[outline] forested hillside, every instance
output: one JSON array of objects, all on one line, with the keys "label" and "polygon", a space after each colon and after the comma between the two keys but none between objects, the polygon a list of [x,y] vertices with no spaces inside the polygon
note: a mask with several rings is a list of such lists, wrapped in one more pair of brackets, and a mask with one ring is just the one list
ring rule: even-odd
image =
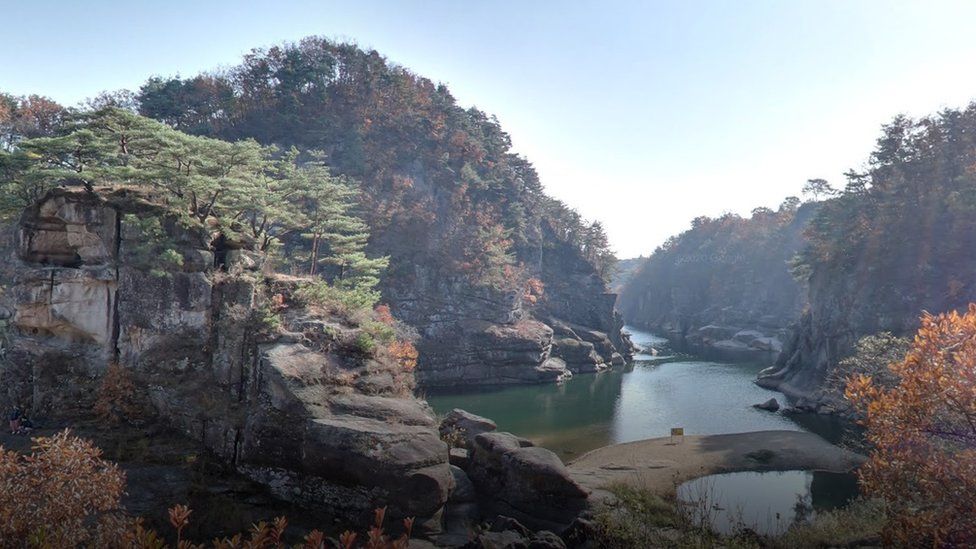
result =
[{"label": "forested hillside", "polygon": [[[266,155],[270,163],[288,156],[295,169],[311,163],[323,170],[323,177],[306,178],[306,185],[317,189],[318,198],[310,198],[301,222],[286,230],[252,219],[251,233],[279,229],[285,267],[295,274],[321,274],[330,279],[343,276],[350,266],[323,259],[342,255],[366,271],[387,263],[379,288],[396,316],[417,327],[422,335],[419,380],[429,383],[539,381],[570,374],[556,358],[552,337],[568,336],[583,343],[589,351],[569,357],[569,370],[598,368],[611,362],[614,352],[628,352],[606,283],[614,260],[601,225],[586,222],[574,210],[546,195],[531,163],[511,151],[511,141],[495,119],[476,109],[460,107],[446,88],[389,62],[377,52],[309,37],[299,42],[250,52],[237,67],[188,78],[151,78],[137,92],[108,94],[91,101],[90,110],[110,106],[132,109],[187,134],[217,138],[215,143],[256,141],[251,148],[277,147]],[[67,111],[42,98],[8,99],[0,116],[6,135],[0,133],[0,144],[38,135],[62,135],[66,130],[59,125]],[[338,192],[357,205],[350,215],[363,219],[364,225],[333,219],[330,210],[316,206],[318,200]],[[508,371],[526,363],[529,370]],[[566,324],[554,334],[550,326]],[[234,191],[246,196],[246,187]]]},{"label": "forested hillside", "polygon": [[624,286],[620,296],[620,310],[628,323],[667,335],[680,348],[714,354],[723,358],[769,358],[778,348],[785,330],[799,313],[803,302],[802,290],[790,273],[789,261],[802,247],[804,229],[817,207],[812,203],[800,205],[799,200],[790,197],[775,211],[765,208],[756,208],[749,219],[730,214],[716,218],[698,217],[692,223],[692,228],[670,239],[653,253]]},{"label": "forested hillside", "polygon": [[783,369],[764,383],[806,396],[818,388],[827,372],[841,359],[850,353],[860,337],[884,331],[906,336],[916,329],[923,310],[935,313],[964,308],[976,299],[976,266],[976,103],[961,110],[949,110],[917,120],[899,116],[884,128],[864,173],[849,172],[846,188],[826,202],[812,221],[798,273],[809,282],[809,310],[802,318],[798,334],[781,359]]}]

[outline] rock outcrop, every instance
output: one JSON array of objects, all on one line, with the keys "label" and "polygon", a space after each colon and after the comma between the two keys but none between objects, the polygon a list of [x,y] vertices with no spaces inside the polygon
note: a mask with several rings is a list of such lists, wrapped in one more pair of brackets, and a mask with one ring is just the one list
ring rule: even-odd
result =
[{"label": "rock outcrop", "polygon": [[[567,278],[572,281],[545,287],[547,292],[536,307],[528,307],[517,292],[504,293],[484,288],[472,289],[462,281],[447,285],[431,282],[437,289],[424,292],[424,297],[393,292],[390,297],[399,316],[419,329],[422,337],[419,346],[421,357],[416,374],[418,385],[429,387],[547,383],[562,381],[577,373],[590,373],[603,370],[632,356],[632,346],[621,331],[623,322],[614,309],[615,294],[608,293],[605,284],[587,264],[581,260],[577,268],[589,267],[589,271]],[[556,264],[543,269],[559,269]],[[567,277],[566,271],[558,271],[562,277]]]},{"label": "rock outcrop", "polygon": [[[0,407],[25,406],[36,416],[66,419],[90,416],[108,365],[117,362],[133,381],[140,400],[149,403],[146,421],[158,422],[188,434],[240,472],[266,485],[278,497],[360,520],[374,507],[389,506],[391,514],[424,520],[438,517],[454,485],[446,444],[441,441],[429,406],[411,396],[412,376],[389,359],[358,352],[352,344],[363,329],[347,318],[315,316],[289,297],[301,280],[259,273],[260,258],[244,250],[224,250],[203,227],[186,226],[157,206],[125,191],[104,190],[96,194],[61,189],[53,192],[23,214],[15,247],[4,260],[3,274],[10,287],[0,298],[0,309],[10,316],[5,355],[0,363]],[[271,294],[280,298],[280,327],[271,327],[255,312],[267,311]],[[163,248],[181,258],[168,263],[161,261]],[[160,232],[146,230],[147,222],[159,223]]]},{"label": "rock outcrop", "polygon": [[527,446],[526,442],[508,433],[489,432],[478,435],[471,450],[471,462],[467,472],[477,489],[484,497],[483,506],[499,514],[513,517],[535,529],[547,529],[561,531],[568,527],[587,506],[588,491],[579,486],[571,477],[566,467],[554,453],[541,447]]},{"label": "rock outcrop", "polygon": [[521,319],[511,323],[497,323],[484,320],[466,320],[453,323],[435,340],[421,346],[423,359],[417,373],[418,383],[425,386],[449,386],[473,384],[483,385],[557,382],[572,376],[572,372],[563,361],[553,355],[553,330],[544,323],[530,319]]}]

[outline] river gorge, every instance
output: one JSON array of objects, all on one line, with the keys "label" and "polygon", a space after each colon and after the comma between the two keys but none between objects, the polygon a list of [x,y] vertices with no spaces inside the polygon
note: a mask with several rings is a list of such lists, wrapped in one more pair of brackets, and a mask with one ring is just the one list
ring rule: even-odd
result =
[{"label": "river gorge", "polygon": [[759,387],[753,383],[763,365],[709,362],[685,355],[670,354],[666,339],[631,327],[625,327],[637,347],[642,350],[629,365],[597,374],[578,375],[561,384],[535,385],[429,392],[425,397],[439,415],[457,407],[493,419],[502,431],[509,431],[556,452],[565,461],[571,461],[586,452],[603,446],[669,435],[671,427],[681,427],[687,435],[707,435],[769,430],[792,430],[813,432],[833,443],[839,442],[850,426],[829,418],[804,414],[771,413],[751,406],[774,397],[784,403],[783,394]]}]

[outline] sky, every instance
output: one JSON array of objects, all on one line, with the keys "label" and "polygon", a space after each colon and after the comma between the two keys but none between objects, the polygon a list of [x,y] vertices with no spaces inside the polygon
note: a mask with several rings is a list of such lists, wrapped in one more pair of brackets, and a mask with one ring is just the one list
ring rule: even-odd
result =
[{"label": "sky", "polygon": [[354,42],[435,81],[446,83],[459,102],[494,114],[512,137],[515,149],[534,163],[548,192],[579,210],[589,220],[601,220],[619,257],[647,255],[670,236],[687,229],[693,217],[731,212],[746,215],[757,206],[777,207],[786,196],[797,195],[806,179],[823,178],[841,187],[845,170],[863,167],[883,124],[900,112],[919,117],[976,100],[976,41],[971,38],[976,2],[878,0],[736,1],[416,0],[358,1],[117,0],[3,2],[4,51],[0,57],[0,90],[16,94],[38,93],[71,105],[105,90],[136,88],[151,75],[191,75],[235,63],[250,49],[320,35]]}]

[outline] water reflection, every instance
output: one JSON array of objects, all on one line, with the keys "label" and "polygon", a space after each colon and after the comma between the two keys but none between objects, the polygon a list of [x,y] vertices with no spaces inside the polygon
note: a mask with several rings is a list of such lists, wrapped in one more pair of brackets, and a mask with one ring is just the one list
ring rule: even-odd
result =
[{"label": "water reflection", "polygon": [[668,435],[671,427],[684,427],[687,434],[715,434],[773,429],[810,430],[831,440],[839,426],[828,423],[821,424],[752,408],[752,404],[783,395],[756,386],[753,381],[761,366],[745,364],[722,364],[666,355],[665,339],[628,328],[638,346],[661,348],[660,355],[643,352],[633,364],[604,373],[579,375],[561,385],[535,385],[461,391],[456,390],[427,393],[427,399],[437,412],[443,414],[456,407],[496,420],[500,429],[518,434],[558,453],[566,461],[585,452],[605,445]]},{"label": "water reflection", "polygon": [[748,528],[762,534],[773,535],[782,534],[792,523],[811,519],[818,512],[844,507],[858,495],[857,484],[855,475],[813,471],[788,471],[784,472],[743,472],[706,476],[679,485],[677,494],[696,523],[707,522],[716,532],[728,534],[743,528]]}]

